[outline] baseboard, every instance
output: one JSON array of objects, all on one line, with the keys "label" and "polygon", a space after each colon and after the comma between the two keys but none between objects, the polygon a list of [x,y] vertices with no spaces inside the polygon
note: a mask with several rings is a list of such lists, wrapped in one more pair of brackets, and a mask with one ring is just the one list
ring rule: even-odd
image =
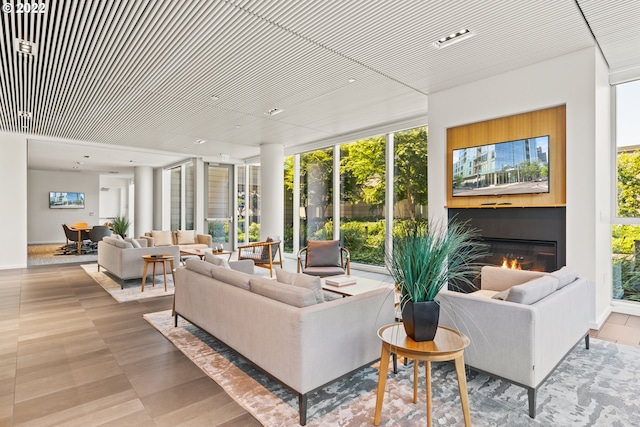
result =
[{"label": "baseboard", "polygon": [[589,328],[593,330],[599,330],[606,321],[609,316],[612,312],[612,307],[608,306],[601,315],[596,318],[595,321],[591,321],[589,324]]},{"label": "baseboard", "polygon": [[640,316],[640,303],[620,300],[612,300],[610,310],[612,312],[625,314],[637,316]]}]

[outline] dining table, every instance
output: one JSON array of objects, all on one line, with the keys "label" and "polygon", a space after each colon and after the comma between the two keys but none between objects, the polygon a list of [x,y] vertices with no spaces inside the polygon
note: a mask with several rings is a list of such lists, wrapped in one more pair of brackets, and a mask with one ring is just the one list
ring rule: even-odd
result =
[{"label": "dining table", "polygon": [[82,251],[82,242],[83,244],[82,233],[83,231],[87,232],[91,230],[93,226],[75,227],[77,226],[68,225],[69,230],[74,231],[78,233],[77,250],[77,255],[81,255]]}]

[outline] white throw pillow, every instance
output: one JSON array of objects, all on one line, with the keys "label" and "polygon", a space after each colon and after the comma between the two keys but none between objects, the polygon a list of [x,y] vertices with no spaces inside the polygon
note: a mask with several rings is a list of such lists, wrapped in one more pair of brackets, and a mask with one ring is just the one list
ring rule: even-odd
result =
[{"label": "white throw pillow", "polygon": [[300,273],[289,272],[280,268],[275,268],[276,274],[277,282],[309,289],[313,291],[316,297],[316,303],[321,303],[325,301],[322,286],[321,279],[318,277]]},{"label": "white throw pillow", "polygon": [[193,230],[178,230],[177,233],[177,244],[179,245],[194,244],[196,243],[195,238],[195,231]]},{"label": "white throw pillow", "polygon": [[559,283],[555,277],[548,275],[531,280],[523,284],[514,286],[510,288],[505,298],[506,301],[530,305],[542,299],[556,291]]},{"label": "white throw pillow", "polygon": [[170,246],[173,244],[172,237],[172,232],[168,230],[160,231],[156,230],[152,230],[151,236],[154,240],[154,246]]},{"label": "white throw pillow", "polygon": [[228,262],[224,259],[220,257],[215,255],[211,252],[206,252],[204,258],[205,261],[215,265],[218,266],[225,268],[230,269],[230,266]]},{"label": "white throw pillow", "polygon": [[141,248],[141,246],[139,242],[135,239],[131,238],[125,238],[125,242],[126,241],[130,243],[131,243],[133,248]]}]

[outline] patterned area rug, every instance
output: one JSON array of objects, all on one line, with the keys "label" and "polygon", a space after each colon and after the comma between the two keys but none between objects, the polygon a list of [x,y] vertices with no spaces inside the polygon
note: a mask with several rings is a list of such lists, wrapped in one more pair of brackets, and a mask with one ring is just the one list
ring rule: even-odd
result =
[{"label": "patterned area rug", "polygon": [[[640,418],[640,404],[636,396],[640,379],[640,349],[599,340],[591,339],[591,350],[585,350],[583,342],[578,344],[538,391],[538,412],[535,420],[528,417],[527,393],[525,389],[471,370],[467,374],[472,422],[474,426],[625,426]],[[170,311],[145,314],[146,319],[225,390],[232,397],[265,426],[289,426],[298,424],[297,396],[253,367],[241,357],[200,329],[180,318],[178,328],[174,328]],[[376,400],[375,395],[378,377],[377,363],[309,395],[307,426],[359,426],[372,425]],[[395,376],[390,368],[380,426],[412,426],[426,425],[424,367],[420,367],[419,404],[412,404],[413,365],[404,366],[399,363],[399,372]],[[446,426],[464,425],[454,367],[451,362],[432,363],[433,425]]]},{"label": "patterned area rug", "polygon": [[80,266],[118,302],[125,302],[174,294],[174,286],[171,274],[167,271],[167,291],[164,290],[164,281],[161,267],[160,274],[155,276],[155,281],[151,280],[151,275],[147,279],[144,292],[141,292],[141,279],[124,280],[123,290],[118,279],[115,279],[102,269],[99,273],[97,264],[85,264]]}]

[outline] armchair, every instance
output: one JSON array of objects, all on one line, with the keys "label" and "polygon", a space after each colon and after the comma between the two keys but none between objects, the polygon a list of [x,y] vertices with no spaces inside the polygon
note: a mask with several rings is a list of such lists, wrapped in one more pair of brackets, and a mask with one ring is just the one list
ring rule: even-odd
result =
[{"label": "armchair", "polygon": [[[345,248],[340,247],[338,240],[320,241],[316,241],[310,240],[305,248],[300,249],[297,256],[298,262],[297,272],[322,277],[346,274],[350,275],[350,252]],[[302,259],[304,254],[304,263]]]},{"label": "armchair", "polygon": [[282,258],[280,248],[280,240],[275,241],[269,238],[264,242],[258,242],[238,247],[238,260],[253,260],[255,266],[269,269],[271,278],[273,275],[273,265],[279,265],[282,269]]}]

